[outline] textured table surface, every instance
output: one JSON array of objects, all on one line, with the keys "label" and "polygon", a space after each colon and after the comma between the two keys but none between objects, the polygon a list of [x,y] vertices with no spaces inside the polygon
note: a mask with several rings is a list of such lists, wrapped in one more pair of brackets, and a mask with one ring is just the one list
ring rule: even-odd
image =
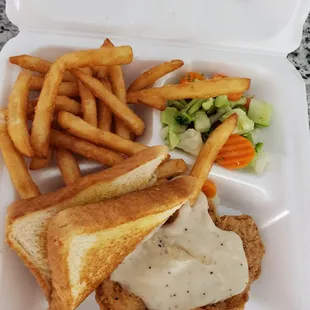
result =
[{"label": "textured table surface", "polygon": [[[310,119],[310,14],[304,25],[302,42],[299,48],[295,51],[288,55],[288,59],[293,63],[300,73],[304,79],[306,86],[307,90],[308,112]],[[5,0],[0,0],[0,50],[7,41],[18,34],[18,28],[11,23],[6,16],[5,11]]]}]

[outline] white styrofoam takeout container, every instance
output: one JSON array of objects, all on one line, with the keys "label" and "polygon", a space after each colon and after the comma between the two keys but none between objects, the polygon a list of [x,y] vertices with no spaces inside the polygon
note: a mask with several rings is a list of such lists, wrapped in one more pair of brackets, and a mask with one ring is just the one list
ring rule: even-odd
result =
[{"label": "white styrofoam takeout container", "polygon": [[[139,74],[156,63],[177,58],[184,60],[184,67],[159,81],[158,85],[175,80],[188,70],[197,70],[209,74],[218,72],[233,76],[243,76],[252,78],[251,93],[260,99],[270,101],[275,108],[270,128],[264,130],[262,140],[272,159],[267,171],[259,176],[240,171],[229,171],[215,166],[210,173],[218,185],[223,207],[253,216],[259,226],[266,249],[261,278],[252,285],[250,299],[246,306],[246,310],[310,310],[309,280],[310,276],[309,215],[309,164],[310,152],[305,88],[302,79],[286,58],[286,54],[297,47],[301,38],[302,25],[310,8],[309,0],[222,0],[164,1],[80,0],[7,0],[7,13],[10,20],[20,28],[18,36],[5,45],[0,56],[0,107],[6,106],[9,93],[19,69],[8,63],[8,56],[20,54],[30,54],[51,60],[68,51],[99,47],[105,37],[110,37],[115,44],[129,44],[134,48],[135,62],[123,68],[127,85]],[[0,310],[46,309],[46,303],[39,287],[28,270],[4,242],[4,220],[7,206],[18,198],[0,157]],[[140,107],[136,110],[146,122],[146,133],[139,141],[151,145],[162,144],[159,134],[159,112],[145,107]],[[51,191],[63,185],[56,165],[50,168],[32,173],[42,192]],[[82,159],[80,163],[83,174],[100,169],[100,165]],[[91,295],[78,309],[84,310],[99,309]],[[175,150],[172,156],[184,158],[190,165],[195,159]]]}]

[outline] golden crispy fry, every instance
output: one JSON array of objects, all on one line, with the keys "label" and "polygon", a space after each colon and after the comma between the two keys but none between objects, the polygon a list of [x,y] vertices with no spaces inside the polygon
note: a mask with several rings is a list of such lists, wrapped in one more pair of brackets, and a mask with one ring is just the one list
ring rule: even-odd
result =
[{"label": "golden crispy fry", "polygon": [[[109,68],[108,66],[95,66],[91,68],[94,76],[98,79],[102,79],[106,78],[108,74]],[[108,47],[106,41],[104,41],[100,48]]]},{"label": "golden crispy fry", "polygon": [[[112,121],[112,112],[108,106],[101,100],[99,100],[98,103],[98,128],[99,128],[105,131],[111,131]],[[106,78],[102,79],[101,80],[102,84],[110,91],[111,91],[111,85],[108,79]]]},{"label": "golden crispy fry", "polygon": [[[98,126],[97,117],[97,108],[96,99],[92,92],[85,86],[82,82],[78,81],[80,97],[81,99],[81,104],[83,119],[87,122],[93,126],[97,127]],[[87,74],[91,76],[92,73],[90,68],[84,68],[83,71]]]},{"label": "golden crispy fry", "polygon": [[52,129],[50,137],[50,144],[53,146],[69,150],[86,158],[97,161],[109,166],[113,166],[123,161],[124,157],[118,153],[93,144],[72,136],[67,135],[59,131]]},{"label": "golden crispy fry", "polygon": [[[55,110],[56,112],[62,110],[64,110],[71,113],[75,115],[77,115],[81,114],[81,104],[73,99],[70,98],[66,96],[58,96],[56,97]],[[27,111],[28,117],[28,118],[32,119],[34,115],[35,111],[35,109],[38,100],[34,100],[28,101]]]},{"label": "golden crispy fry", "polygon": [[71,70],[71,73],[84,83],[94,94],[98,98],[104,102],[112,111],[114,115],[121,119],[128,127],[131,130],[137,135],[142,135],[144,131],[144,124],[142,120],[126,105],[122,102],[112,93],[98,80],[94,78],[89,76],[80,70]]},{"label": "golden crispy fry", "polygon": [[87,50],[79,51],[66,54],[60,57],[57,61],[60,61],[65,64],[66,69],[81,68],[87,67],[102,66],[106,66],[127,64],[131,63],[133,58],[133,54],[132,50],[130,46],[119,46],[121,47],[109,48],[103,48]]},{"label": "golden crispy fry", "polygon": [[81,104],[75,100],[72,99],[66,96],[57,96],[56,99],[55,107],[55,111],[65,110],[66,111],[71,113],[75,115],[77,115],[81,114]]},{"label": "golden crispy fry", "polygon": [[[21,55],[17,56],[13,56],[9,58],[10,63],[17,65],[25,69],[40,73],[44,75],[48,72],[52,64],[51,62],[44,60],[34,56],[26,55]],[[76,81],[76,78],[69,73],[70,72],[65,72],[63,77],[63,81]]]},{"label": "golden crispy fry", "polygon": [[107,77],[109,68],[108,66],[94,66],[96,67],[92,67],[93,74],[98,80],[99,78],[99,80],[104,78]]},{"label": "golden crispy fry", "polygon": [[34,151],[30,143],[30,137],[27,124],[27,107],[28,103],[29,87],[31,79],[31,73],[28,71],[22,71],[19,75],[12,89],[11,93],[9,97],[8,110],[8,131],[11,138],[17,150],[23,155],[29,157],[34,157]]},{"label": "golden crispy fry", "polygon": [[58,115],[58,123],[65,129],[70,133],[80,138],[88,141],[95,144],[104,146],[110,149],[130,156],[147,148],[147,146],[125,139],[118,136],[112,133],[104,131],[90,125],[84,121],[80,118],[69,113],[64,111],[60,111]]},{"label": "golden crispy fry", "polygon": [[146,98],[156,96],[161,97],[167,100],[172,99],[202,98],[215,97],[221,95],[227,95],[237,93],[241,93],[249,89],[250,85],[250,79],[246,78],[224,78],[217,80],[206,80],[198,82],[191,82],[183,84],[171,85],[166,85],[162,87],[145,89],[145,90],[136,91],[132,91],[127,93],[127,99],[128,103],[139,103],[139,101],[143,102]]},{"label": "golden crispy fry", "polygon": [[13,143],[8,133],[7,128],[5,112],[4,110],[0,110],[0,147],[3,156],[4,162],[10,175],[12,181],[19,195],[22,199],[27,198],[38,196],[41,194],[37,186],[33,181],[29,173],[27,166],[23,157],[15,148]]},{"label": "golden crispy fry", "polygon": [[[54,111],[55,101],[60,83],[62,79],[64,71],[67,69],[105,65],[126,64],[132,62],[133,55],[131,47],[127,46],[110,48],[82,51],[66,54],[57,59],[55,63],[53,63],[45,78],[38,102],[35,115],[33,122],[31,134],[31,143],[37,156],[42,157],[46,157],[48,153],[49,139],[52,117]],[[103,85],[98,81],[101,86]]]},{"label": "golden crispy fry", "polygon": [[[150,95],[146,93],[147,94],[141,94],[138,99],[135,103],[139,104],[143,104],[162,111],[165,110],[166,106],[166,99],[163,99],[165,98],[154,95]],[[130,92],[126,94],[129,96]],[[128,102],[129,103],[130,103],[129,99]],[[127,100],[128,98],[127,96]]]},{"label": "golden crispy fry", "polygon": [[171,60],[173,61],[163,63],[155,66],[145,72],[135,80],[133,82],[128,88],[128,92],[139,90],[141,90],[153,84],[160,78],[167,74],[176,70],[185,64],[182,60]]},{"label": "golden crispy fry", "polygon": [[[59,86],[57,93],[59,95],[71,97],[75,97],[79,95],[78,83],[76,82],[62,82]],[[41,91],[43,86],[45,77],[39,76],[32,76],[30,87],[31,90],[37,91]]]},{"label": "golden crispy fry", "polygon": [[31,142],[37,157],[47,157],[48,153],[49,141],[49,137],[51,125],[52,118],[54,110],[57,93],[59,86],[63,76],[64,68],[63,64],[56,61],[51,67],[45,79],[43,87],[39,97],[34,118],[32,125],[31,138]]},{"label": "golden crispy fry", "polygon": [[[109,69],[108,73],[112,88],[112,91],[115,96],[122,102],[126,105],[127,105],[126,92],[126,88],[122,70],[121,66],[111,66]],[[126,139],[131,139],[131,136],[130,131],[123,122],[123,121],[118,118],[118,117],[114,115],[114,119],[115,133],[120,136]],[[114,47],[113,43],[108,39],[106,39],[104,43],[106,47],[107,46],[110,47]]]},{"label": "golden crispy fry", "polygon": [[191,205],[194,204],[199,194],[204,183],[208,176],[215,159],[218,153],[223,146],[226,142],[236,127],[238,118],[237,114],[233,114],[228,118],[213,131],[205,143],[196,160],[194,165],[191,170],[190,175],[197,178],[196,188],[190,200]]},{"label": "golden crispy fry", "polygon": [[76,181],[81,178],[81,175],[79,166],[75,157],[71,152],[65,149],[57,148],[56,151],[56,157],[59,169],[60,169],[63,178],[66,185],[68,185],[75,182]]},{"label": "golden crispy fry", "polygon": [[31,162],[29,168],[31,170],[37,170],[48,167],[50,164],[53,158],[53,151],[50,147],[49,150],[48,156],[47,158],[43,158],[33,157],[31,160]]},{"label": "golden crispy fry", "polygon": [[173,160],[169,160],[165,161],[157,168],[156,173],[157,180],[164,179],[177,176],[186,172],[187,168],[187,166],[184,160],[182,159],[171,159]]}]

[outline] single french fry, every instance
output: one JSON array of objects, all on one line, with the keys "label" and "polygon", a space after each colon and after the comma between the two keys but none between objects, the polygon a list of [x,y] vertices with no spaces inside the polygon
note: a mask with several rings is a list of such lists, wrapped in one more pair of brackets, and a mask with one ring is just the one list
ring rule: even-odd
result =
[{"label": "single french fry", "polygon": [[113,166],[120,163],[124,160],[123,156],[111,150],[100,147],[94,144],[88,142],[79,138],[68,135],[56,130],[52,129],[50,137],[50,144],[56,147],[69,150],[86,158],[97,161],[109,166]]},{"label": "single french fry", "polygon": [[[45,78],[41,93],[40,94],[32,126],[31,137],[31,143],[37,156],[40,157],[47,157],[48,153],[49,139],[52,117],[54,110],[57,93],[65,70],[68,69],[106,65],[128,64],[132,61],[133,55],[131,47],[127,46],[118,47],[75,52],[63,55],[54,62],[51,67]],[[102,84],[98,81],[103,88]]]},{"label": "single french fry", "polygon": [[19,75],[12,89],[11,93],[9,97],[8,108],[8,132],[17,150],[23,155],[29,157],[34,157],[34,151],[30,143],[30,137],[27,124],[27,107],[28,103],[29,87],[31,79],[31,75],[30,71],[22,71]]},{"label": "single french fry", "polygon": [[[26,69],[43,74],[44,75],[48,72],[52,64],[51,62],[42,59],[34,56],[28,55],[19,55],[17,56],[13,56],[9,58],[10,63],[20,66],[22,68]],[[76,81],[76,78],[69,73],[70,72],[65,72],[63,77],[63,81]]]},{"label": "single french fry", "polygon": [[55,110],[56,112],[62,110],[72,113],[72,114],[77,115],[81,114],[81,104],[75,100],[70,98],[66,96],[57,96],[56,99],[55,106]]},{"label": "single french fry", "polygon": [[136,91],[131,91],[127,93],[127,99],[128,103],[139,103],[139,101],[143,102],[147,97],[151,98],[155,96],[163,98],[167,100],[173,99],[202,98],[215,97],[221,95],[230,95],[228,94],[243,92],[249,89],[250,85],[250,79],[246,78],[225,78],[216,80],[211,79],[197,82],[190,82],[182,84],[170,85],[166,85],[162,87],[152,88]]},{"label": "single french fry", "polygon": [[[112,117],[113,117],[111,109],[101,100],[99,100],[98,103],[98,128],[99,128],[105,131],[111,131],[112,121]],[[111,85],[108,79],[106,78],[102,79],[101,80],[102,84],[110,91],[111,91]]]},{"label": "single french fry", "polygon": [[51,67],[45,78],[43,87],[40,94],[36,108],[34,119],[32,124],[31,137],[31,143],[34,149],[36,156],[41,157],[48,157],[49,137],[51,126],[52,118],[54,110],[56,98],[59,86],[61,82],[64,70],[64,66],[56,61]]},{"label": "single french fry", "polygon": [[[79,91],[78,84],[77,82],[62,82],[59,86],[58,91],[57,89],[57,94],[62,96],[75,97],[79,95]],[[36,91],[41,91],[44,84],[45,77],[39,76],[32,76],[30,87],[31,90]]]},{"label": "single french fry", "polygon": [[93,92],[95,96],[101,100],[110,108],[114,115],[115,115],[124,122],[127,127],[137,135],[142,135],[144,131],[144,127],[145,127],[143,122],[127,105],[122,102],[111,92],[98,80],[94,78],[89,76],[80,70],[75,69],[70,72],[76,77]]},{"label": "single french fry", "polygon": [[90,125],[80,118],[69,113],[64,111],[60,111],[58,115],[58,123],[66,130],[71,134],[95,144],[104,146],[110,149],[124,154],[130,156],[147,148],[145,145],[122,138],[112,133],[104,131],[100,129]]},{"label": "single french fry", "polygon": [[56,151],[56,157],[58,166],[61,172],[63,178],[66,185],[68,185],[75,182],[76,181],[81,178],[81,175],[79,166],[75,157],[71,152],[65,149],[57,148]]},{"label": "single french fry", "polygon": [[[96,99],[92,92],[80,81],[78,81],[80,97],[81,99],[81,106],[83,118],[84,120],[93,126],[97,127],[98,126],[97,115],[97,108]],[[92,73],[90,68],[84,68],[83,71],[87,74],[91,76]]]},{"label": "single french fry", "polygon": [[233,114],[228,118],[213,131],[205,143],[197,158],[191,171],[190,175],[197,178],[196,187],[190,200],[191,205],[194,204],[200,192],[205,181],[208,177],[209,173],[218,153],[227,141],[232,133],[236,127],[238,119],[237,114]]},{"label": "single french fry", "polygon": [[27,198],[38,196],[41,194],[37,186],[32,179],[29,173],[27,166],[23,157],[16,149],[8,133],[7,128],[6,118],[5,111],[1,109],[0,114],[0,148],[2,152],[3,158],[13,184],[15,187],[19,195],[22,199]]},{"label": "single french fry", "polygon": [[129,46],[121,46],[119,47],[99,49],[94,49],[78,51],[66,54],[60,57],[57,61],[62,61],[65,65],[66,69],[81,68],[87,67],[102,66],[120,65],[124,64],[128,64],[132,62],[133,56],[132,48]]},{"label": "single french fry", "polygon": [[[56,97],[55,110],[56,112],[62,110],[69,112],[75,115],[77,115],[81,114],[81,104],[75,100],[70,98],[66,96],[58,96]],[[34,116],[36,104],[37,106],[37,99],[35,100],[28,101],[27,111],[29,119],[32,116]]]},{"label": "single french fry", "polygon": [[[154,95],[150,95],[147,93],[145,94],[141,94],[135,103],[138,104],[143,104],[161,111],[165,110],[166,106],[166,99],[163,99],[165,98]],[[133,103],[131,102],[129,97],[128,103]],[[130,96],[128,92],[127,94]]]},{"label": "single french fry", "polygon": [[[93,73],[93,76],[100,80],[106,78],[108,74],[109,68],[108,66],[95,66],[91,68]],[[100,48],[108,47],[106,41],[104,41]]]},{"label": "single french fry", "polygon": [[[112,66],[109,68],[108,75],[111,83],[112,89],[113,94],[124,104],[127,105],[127,99],[126,88],[122,70],[121,66],[117,65],[119,66]],[[130,131],[126,126],[121,119],[114,115],[114,125],[115,133],[120,136],[126,139],[131,139],[131,135]],[[104,43],[105,46],[110,47],[114,47],[113,43],[107,38]]]},{"label": "single french fry", "polygon": [[172,159],[170,160],[164,161],[163,163],[159,165],[155,172],[156,174],[157,180],[171,178],[169,177],[174,177],[184,173],[187,171],[187,166],[184,160],[182,159]]},{"label": "single french fry", "polygon": [[165,62],[161,64],[157,65],[146,71],[140,76],[134,80],[128,89],[128,92],[145,89],[147,87],[152,85],[153,84],[160,78],[167,74],[176,70],[184,65],[184,62],[181,60],[173,60],[169,62]]},{"label": "single french fry", "polygon": [[45,168],[49,166],[53,158],[53,151],[51,147],[49,150],[48,157],[46,158],[33,157],[31,160],[29,168],[31,170],[37,170]]},{"label": "single french fry", "polygon": [[93,76],[95,76],[98,80],[99,78],[99,80],[104,78],[107,77],[109,68],[108,66],[94,66],[93,68],[92,66]]}]

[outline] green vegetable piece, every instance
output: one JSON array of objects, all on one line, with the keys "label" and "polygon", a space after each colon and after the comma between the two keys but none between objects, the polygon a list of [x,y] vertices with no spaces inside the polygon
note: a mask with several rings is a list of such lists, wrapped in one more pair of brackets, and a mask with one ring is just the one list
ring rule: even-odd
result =
[{"label": "green vegetable piece", "polygon": [[214,100],[215,107],[220,108],[226,107],[231,105],[229,100],[228,99],[227,95],[224,95],[216,97],[215,102]]},{"label": "green vegetable piece", "polygon": [[227,113],[228,113],[232,110],[231,107],[227,106],[228,107],[225,107],[217,109],[216,113],[210,116],[210,121],[211,125],[212,125],[219,120],[220,120],[221,117]]},{"label": "green vegetable piece", "polygon": [[214,108],[214,99],[212,98],[207,99],[206,101],[202,103],[202,107],[204,111],[209,111],[213,106]]},{"label": "green vegetable piece", "polygon": [[249,167],[253,168],[254,172],[258,174],[262,173],[265,169],[270,160],[269,158],[269,154],[267,152],[261,151],[260,152],[260,153],[255,155],[254,159],[252,161],[249,165]]},{"label": "green vegetable piece", "polygon": [[170,125],[174,123],[175,121],[175,117],[178,113],[179,112],[177,108],[173,107],[167,107],[161,114],[161,122],[166,125]]},{"label": "green vegetable piece", "polygon": [[242,136],[244,137],[251,142],[252,145],[255,145],[253,138],[251,133],[247,133]]},{"label": "green vegetable piece", "polygon": [[200,99],[194,98],[196,99],[192,99],[189,103],[188,102],[184,109],[182,109],[182,111],[187,112],[188,112],[189,109],[197,103],[199,103],[201,99]]},{"label": "green vegetable piece", "polygon": [[245,97],[242,97],[238,100],[234,101],[230,101],[232,109],[233,108],[237,108],[235,107],[241,106],[246,104],[247,100]]},{"label": "green vegetable piece", "polygon": [[176,117],[176,122],[177,120],[178,124],[182,125],[186,125],[190,124],[193,120],[193,116],[192,118],[191,116],[186,113],[188,112],[182,111],[178,113]]},{"label": "green vegetable piece", "polygon": [[250,119],[249,119],[244,111],[240,109],[232,109],[232,110],[223,115],[220,120],[222,122],[228,118],[230,116],[235,113],[239,114],[238,115],[238,121],[237,126],[234,132],[235,133],[242,135],[246,133],[251,132],[254,128],[254,122]]},{"label": "green vegetable piece", "polygon": [[251,101],[248,112],[248,117],[256,124],[260,126],[268,127],[269,126],[272,113],[272,105],[266,102],[259,101],[254,98]]},{"label": "green vegetable piece", "polygon": [[236,106],[235,109],[240,109],[244,111],[246,114],[247,112],[247,111],[245,107],[241,105],[242,106],[238,105],[240,106]]},{"label": "green vegetable piece", "polygon": [[180,142],[180,138],[178,134],[174,132],[171,128],[169,128],[168,137],[167,136],[168,142],[168,144],[170,149],[174,149],[178,144]]},{"label": "green vegetable piece", "polygon": [[179,148],[192,155],[197,156],[203,146],[203,141],[201,135],[201,133],[192,128],[190,128],[183,133],[179,135],[179,136],[181,140],[177,146]]},{"label": "green vegetable piece", "polygon": [[189,103],[184,99],[179,99],[178,101],[184,105],[185,106]]},{"label": "green vegetable piece", "polygon": [[211,125],[210,121],[205,111],[201,111],[201,110],[195,113],[194,126],[195,130],[202,133],[206,132],[210,129]]},{"label": "green vegetable piece", "polygon": [[167,139],[169,131],[169,126],[165,126],[165,127],[161,129],[160,134],[163,140]]},{"label": "green vegetable piece", "polygon": [[270,126],[268,125],[262,125],[255,123],[255,128],[261,129],[262,128],[266,128]]},{"label": "green vegetable piece", "polygon": [[177,133],[180,133],[184,132],[187,128],[187,126],[179,124],[176,119],[176,117],[179,112],[175,107],[167,107],[161,114],[161,122],[166,125],[170,126],[173,131]]},{"label": "green vegetable piece", "polygon": [[217,109],[214,104],[213,105],[207,112],[208,116],[210,116],[214,114],[215,112],[216,114]]},{"label": "green vegetable piece", "polygon": [[185,104],[179,100],[168,100],[167,102],[167,106],[170,107],[174,107],[178,109],[178,110],[182,110],[184,107],[185,109],[185,107],[187,103],[185,101]]},{"label": "green vegetable piece", "polygon": [[201,107],[204,101],[204,99],[198,99],[198,101],[190,107],[191,108],[187,110],[188,115],[192,116],[193,115],[199,110],[200,110]]},{"label": "green vegetable piece", "polygon": [[264,144],[261,142],[259,142],[255,144],[255,151],[258,155],[260,153],[262,149]]}]

